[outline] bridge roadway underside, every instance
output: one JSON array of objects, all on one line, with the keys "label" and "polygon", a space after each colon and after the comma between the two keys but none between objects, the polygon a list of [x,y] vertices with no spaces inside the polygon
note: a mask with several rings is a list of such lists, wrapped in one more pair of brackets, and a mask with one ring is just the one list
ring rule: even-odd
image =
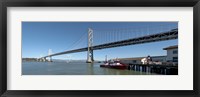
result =
[{"label": "bridge roadway underside", "polygon": [[[132,45],[146,43],[154,42],[159,41],[170,40],[174,39],[178,39],[178,31],[176,30],[174,31],[165,32],[161,33],[155,34],[139,37],[133,38],[125,40],[123,40],[115,42],[108,43],[94,46],[93,45],[92,50],[96,50],[108,48],[117,47],[121,46]],[[61,52],[57,53],[47,56],[43,57],[44,58],[52,56],[55,56],[65,54],[80,52],[87,51],[88,49],[88,47],[84,47],[86,48],[82,48],[68,51]]]}]

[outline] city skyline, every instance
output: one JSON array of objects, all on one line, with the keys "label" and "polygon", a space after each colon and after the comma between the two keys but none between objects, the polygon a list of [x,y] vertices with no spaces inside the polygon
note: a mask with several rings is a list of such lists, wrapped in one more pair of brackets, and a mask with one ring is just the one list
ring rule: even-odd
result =
[{"label": "city skyline", "polygon": [[[172,28],[178,28],[178,22],[22,22],[22,57],[39,58],[39,57],[48,55],[48,50],[51,49],[53,54],[54,53],[70,50],[71,45],[72,47],[76,41],[80,39],[83,35],[87,34],[88,28],[99,29],[104,29],[125,28],[134,27],[136,28],[150,26],[151,29],[151,27],[155,27],[159,25],[171,25]],[[139,57],[143,57],[148,55],[155,56],[166,55],[166,51],[163,50],[163,48],[174,45],[178,45],[178,39],[174,39],[176,40],[170,40],[158,42],[149,43],[133,45],[118,47],[99,50],[95,50],[94,53],[94,59],[97,60],[104,60],[106,55],[107,55],[109,59],[112,58],[118,58]],[[87,59],[87,52],[78,52],[80,53],[67,54],[53,57],[53,59],[65,59],[82,60]],[[87,47],[87,38],[85,38],[77,47],[71,48],[72,49],[78,48]],[[95,39],[98,36],[94,36]],[[154,32],[149,32],[150,34]]]}]

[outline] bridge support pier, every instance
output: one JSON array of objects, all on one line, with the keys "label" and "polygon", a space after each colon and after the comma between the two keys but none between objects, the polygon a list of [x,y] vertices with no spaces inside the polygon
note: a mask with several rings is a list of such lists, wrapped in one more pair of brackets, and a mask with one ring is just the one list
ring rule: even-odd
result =
[{"label": "bridge support pier", "polygon": [[93,42],[93,31],[90,27],[88,30],[88,47],[87,60],[86,62],[88,63],[92,63],[94,61],[93,56],[92,44]]},{"label": "bridge support pier", "polygon": [[46,57],[41,59],[43,60],[41,61],[46,62]]},{"label": "bridge support pier", "polygon": [[40,58],[39,61],[42,62],[42,58]]},{"label": "bridge support pier", "polygon": [[49,62],[53,62],[52,59],[51,55],[49,61]]},{"label": "bridge support pier", "polygon": [[93,50],[91,50],[91,47],[88,51],[87,60],[86,62],[88,63],[92,63],[94,61],[93,56]]},{"label": "bridge support pier", "polygon": [[48,54],[49,59],[48,62],[52,62],[52,58],[51,53],[52,55],[52,51],[53,50],[49,49]]},{"label": "bridge support pier", "polygon": [[37,61],[42,62],[53,62],[52,59],[51,55],[49,58],[49,61],[46,57],[37,59]]}]

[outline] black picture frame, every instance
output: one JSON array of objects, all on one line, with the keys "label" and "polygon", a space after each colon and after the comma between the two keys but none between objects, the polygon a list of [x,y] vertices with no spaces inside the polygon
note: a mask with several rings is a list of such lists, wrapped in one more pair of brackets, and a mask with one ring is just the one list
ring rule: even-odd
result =
[{"label": "black picture frame", "polygon": [[[105,97],[199,97],[200,95],[199,89],[200,87],[199,81],[200,77],[199,54],[200,45],[199,44],[200,38],[199,40],[200,34],[200,0],[1,0],[0,3],[0,93],[1,97],[87,97],[85,96],[91,97],[95,96],[96,97],[104,96]],[[39,90],[35,91],[25,90],[7,90],[7,7],[70,7],[68,6],[73,7],[193,7],[193,21],[194,27],[193,25],[194,33],[193,31],[194,37],[193,39],[194,45],[193,49],[194,53],[193,57],[194,55],[193,82],[193,90],[118,90],[116,91],[112,90],[106,91],[108,90],[68,90],[64,91],[52,90]]]}]

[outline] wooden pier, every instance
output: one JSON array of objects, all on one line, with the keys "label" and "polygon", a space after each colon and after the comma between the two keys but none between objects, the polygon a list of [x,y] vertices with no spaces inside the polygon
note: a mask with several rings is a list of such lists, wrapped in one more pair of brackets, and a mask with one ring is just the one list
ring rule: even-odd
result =
[{"label": "wooden pier", "polygon": [[155,73],[165,75],[178,75],[178,66],[168,65],[163,65],[149,64],[129,64],[128,69],[128,70],[132,70],[150,73]]}]

